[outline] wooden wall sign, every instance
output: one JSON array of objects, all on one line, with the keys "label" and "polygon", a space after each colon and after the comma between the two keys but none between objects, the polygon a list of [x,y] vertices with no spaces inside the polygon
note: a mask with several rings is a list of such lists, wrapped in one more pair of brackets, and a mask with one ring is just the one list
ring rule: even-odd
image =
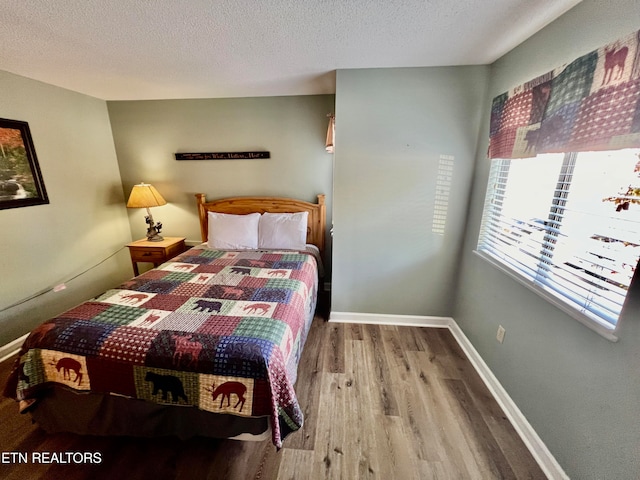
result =
[{"label": "wooden wall sign", "polygon": [[205,153],[175,153],[175,160],[223,160],[246,159],[266,159],[270,158],[270,152],[266,151],[259,151],[255,152],[227,152]]}]

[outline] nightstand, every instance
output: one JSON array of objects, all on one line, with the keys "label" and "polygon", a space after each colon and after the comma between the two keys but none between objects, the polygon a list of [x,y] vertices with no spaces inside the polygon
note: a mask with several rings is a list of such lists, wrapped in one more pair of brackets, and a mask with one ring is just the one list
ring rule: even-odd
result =
[{"label": "nightstand", "polygon": [[163,241],[152,242],[145,239],[139,240],[126,245],[129,249],[135,277],[139,275],[137,262],[145,262],[152,263],[156,267],[186,250],[185,245],[185,237],[164,237]]}]

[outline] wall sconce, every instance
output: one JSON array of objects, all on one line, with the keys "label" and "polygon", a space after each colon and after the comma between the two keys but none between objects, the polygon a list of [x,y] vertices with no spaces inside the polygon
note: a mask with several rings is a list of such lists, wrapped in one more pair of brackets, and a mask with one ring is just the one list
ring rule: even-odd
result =
[{"label": "wall sconce", "polygon": [[335,133],[335,115],[329,114],[326,116],[329,117],[329,122],[327,131],[326,142],[326,152],[332,154],[334,153]]},{"label": "wall sconce", "polygon": [[144,218],[148,226],[147,231],[147,241],[162,241],[163,237],[159,235],[162,228],[162,223],[155,224],[149,208],[153,207],[166,205],[166,201],[153,186],[149,184],[141,183],[133,187],[127,203],[127,208],[146,208],[148,215]]}]

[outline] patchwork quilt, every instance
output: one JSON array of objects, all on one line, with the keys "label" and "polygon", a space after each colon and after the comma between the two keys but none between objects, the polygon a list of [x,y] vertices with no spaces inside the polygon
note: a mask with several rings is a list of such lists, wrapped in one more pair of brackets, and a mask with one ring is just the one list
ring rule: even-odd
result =
[{"label": "patchwork quilt", "polygon": [[315,308],[318,277],[317,262],[312,254],[301,252],[211,250],[202,245],[191,249],[170,261],[52,319],[33,330],[23,345],[5,393],[20,401],[23,408],[36,400],[52,385],[62,385],[76,391],[119,395],[151,402],[197,407],[202,410],[250,417],[270,416],[274,445],[280,448],[284,437],[302,426],[303,416],[294,391],[298,363]]}]

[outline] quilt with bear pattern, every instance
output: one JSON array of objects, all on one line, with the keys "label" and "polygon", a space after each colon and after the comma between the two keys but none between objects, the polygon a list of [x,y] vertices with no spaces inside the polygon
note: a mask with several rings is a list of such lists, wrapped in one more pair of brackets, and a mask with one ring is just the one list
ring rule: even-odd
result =
[{"label": "quilt with bear pattern", "polygon": [[196,407],[205,411],[251,417],[270,416],[273,442],[279,449],[285,436],[303,426],[303,415],[294,391],[298,362],[315,310],[318,276],[317,261],[311,253],[286,251],[237,251],[213,250],[201,245],[188,250],[174,259],[56,317],[34,329],[24,343],[4,394],[19,400],[23,408],[36,401],[52,385],[62,385],[75,391],[113,394],[152,402]]}]

